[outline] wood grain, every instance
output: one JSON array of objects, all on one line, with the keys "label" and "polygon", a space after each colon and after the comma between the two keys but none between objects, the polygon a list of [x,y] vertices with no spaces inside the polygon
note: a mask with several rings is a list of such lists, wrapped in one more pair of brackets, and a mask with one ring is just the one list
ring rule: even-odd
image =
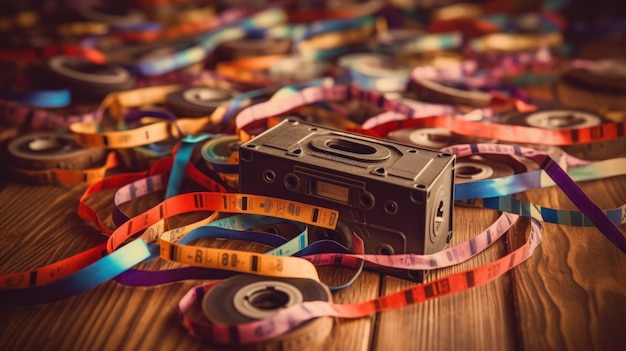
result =
[{"label": "wood grain", "polygon": [[[191,350],[221,349],[203,344],[188,334],[179,321],[177,315],[177,303],[184,293],[201,281],[189,281],[148,288],[129,287],[110,281],[82,294],[57,302],[35,306],[0,306],[0,341],[3,350],[170,350],[180,348]],[[27,270],[54,262],[105,242],[106,238],[76,215],[76,206],[85,187],[69,188],[54,186],[31,186],[12,182],[0,190],[0,211],[2,222],[0,237],[3,243],[0,249],[0,273],[6,273]],[[350,321],[336,321],[331,335],[321,346],[329,350],[368,350],[374,317]],[[365,271],[351,287],[333,294],[333,300],[339,303],[375,298],[379,292],[379,274]],[[113,192],[109,191],[88,200],[109,227],[113,227],[109,213]],[[161,193],[124,205],[127,214],[136,214],[156,204]],[[320,271],[323,281],[338,284],[350,278],[355,271],[347,269],[330,270]],[[139,266],[145,269],[162,269],[173,264],[161,262],[151,262]],[[221,241],[219,246],[241,249],[254,249],[241,244]]]},{"label": "wood grain", "polygon": [[[626,313],[626,255],[618,249],[595,228],[581,228],[544,224],[544,240],[536,256],[514,272],[516,304],[518,308],[519,327],[523,348],[528,350],[545,349],[617,350],[623,347],[621,329]],[[626,203],[626,175],[599,182],[587,182],[579,184],[600,207],[606,209],[621,206]],[[547,191],[535,190],[527,193],[529,199],[535,203],[555,208],[571,209],[575,208],[560,190],[552,189]],[[623,224],[620,231],[625,232]]]},{"label": "wood grain", "polygon": [[[398,350],[417,349],[444,350],[464,348],[471,349],[495,349],[504,350],[511,349],[515,343],[515,324],[511,317],[513,310],[509,278],[504,278],[485,286],[477,287],[463,293],[444,297],[417,305],[382,313],[377,324],[375,350]],[[454,214],[454,235],[452,244],[459,244],[485,229],[498,217],[495,211],[473,208],[467,208],[456,206]],[[429,274],[428,281],[456,272],[464,271],[492,261],[506,254],[506,249],[502,240],[471,260],[455,266],[433,271]],[[408,288],[414,284],[386,276],[381,294],[387,294]],[[402,337],[401,343],[397,337]]]},{"label": "wood grain", "polygon": [[[616,350],[623,349],[623,327],[626,309],[626,257],[595,229],[544,224],[542,244],[531,258],[508,274],[487,285],[425,303],[354,320],[336,319],[330,337],[311,349],[330,350]],[[227,350],[200,343],[181,326],[176,314],[176,305],[181,295],[201,281],[188,281],[150,288],[127,287],[111,281],[84,293],[58,302],[34,306],[0,306],[0,349],[5,350]],[[0,274],[30,269],[62,259],[104,242],[106,238],[76,215],[76,205],[85,187],[33,186],[4,179],[0,185]],[[332,294],[336,304],[362,301],[411,287],[414,283],[365,271],[350,288]],[[453,267],[432,271],[427,280],[479,266],[503,256],[520,245],[528,233],[528,223],[522,219],[507,236],[472,260]],[[491,224],[498,214],[492,210],[455,206],[453,243],[465,241]],[[603,180],[586,182],[579,184],[601,208],[612,208],[626,204],[626,175]],[[534,203],[561,209],[575,209],[560,189],[548,188],[526,192],[523,196]],[[609,103],[606,96],[595,95],[591,92],[567,90],[558,94],[563,103],[602,110]],[[109,192],[90,199],[89,203],[97,209],[111,227],[110,208],[113,193]],[[323,269],[321,276],[324,281],[337,282],[350,278],[351,270]],[[127,204],[128,213],[138,213],[159,201],[159,196]],[[528,90],[535,96],[551,99],[553,90],[550,85]],[[169,267],[171,263],[156,262],[141,265],[151,269]],[[609,102],[624,103],[623,96]],[[223,243],[237,248],[242,243]]]}]

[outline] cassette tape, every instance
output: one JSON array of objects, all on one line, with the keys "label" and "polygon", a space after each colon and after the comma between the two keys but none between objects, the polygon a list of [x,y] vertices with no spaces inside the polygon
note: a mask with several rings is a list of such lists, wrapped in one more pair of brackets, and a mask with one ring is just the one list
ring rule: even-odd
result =
[{"label": "cassette tape", "polygon": [[[326,239],[334,240],[350,248],[353,231],[363,239],[366,254],[430,254],[444,249],[451,240],[452,232],[454,197],[455,155],[407,144],[336,130],[292,118],[288,118],[240,146],[240,192],[270,196],[308,203],[338,210],[339,216],[335,231],[311,227],[310,241]],[[419,281],[423,280],[423,272],[393,269],[387,269],[389,273],[404,279]]]}]

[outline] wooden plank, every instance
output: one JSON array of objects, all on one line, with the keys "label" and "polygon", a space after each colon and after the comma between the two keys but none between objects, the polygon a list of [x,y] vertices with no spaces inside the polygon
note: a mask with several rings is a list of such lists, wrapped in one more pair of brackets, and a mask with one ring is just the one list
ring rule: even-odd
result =
[{"label": "wooden plank", "polygon": [[[519,332],[523,348],[529,350],[547,349],[606,350],[623,349],[621,338],[626,307],[626,256],[595,228],[580,228],[548,224],[543,224],[543,242],[533,258],[514,271],[515,295]],[[602,181],[584,182],[579,185],[602,208],[606,209],[618,207],[626,203],[626,176],[620,176]],[[556,189],[544,190],[534,190],[527,193],[529,200],[540,205],[561,209],[576,209],[562,192]],[[621,233],[626,232],[622,224]]]},{"label": "wooden plank", "polygon": [[[414,349],[437,350],[470,349],[492,349],[505,350],[514,348],[516,338],[509,277],[503,277],[489,284],[471,289],[465,292],[440,298],[420,304],[396,310],[381,313],[377,324],[374,347],[375,350],[405,350]],[[467,240],[489,226],[497,217],[496,211],[456,206],[454,214],[453,245]],[[459,265],[432,271],[428,278],[430,280],[483,265],[506,254],[506,249],[503,242],[498,242],[476,257]],[[416,284],[394,278],[385,277],[381,294],[388,294],[405,289]]]},{"label": "wooden plank", "polygon": [[[36,350],[45,349],[74,350],[96,349],[109,350],[161,350],[184,349],[188,350],[233,349],[209,347],[187,333],[177,317],[177,303],[184,293],[202,281],[188,281],[150,288],[129,287],[110,281],[82,294],[57,302],[35,306],[0,306],[0,340],[3,350]],[[0,248],[0,272],[4,273],[22,271],[54,262],[105,242],[106,238],[90,225],[76,215],[76,206],[85,187],[68,188],[56,186],[31,186],[15,183],[9,183],[0,190],[0,212],[3,224],[0,228],[0,238],[4,241]],[[319,345],[328,350],[366,350],[369,346],[374,317],[351,321],[335,321],[331,335]],[[379,291],[379,274],[364,272],[350,288],[333,293],[333,300],[338,303],[375,298]],[[110,211],[114,191],[108,191],[87,200],[95,208],[109,227],[113,228]],[[159,202],[159,193],[127,204],[124,209],[130,214],[137,214]],[[337,284],[350,278],[354,271],[347,269],[325,269],[320,274],[324,281]],[[163,269],[174,264],[156,261],[139,265],[146,269]],[[220,246],[244,249],[255,249],[244,244],[221,241]]]},{"label": "wooden plank", "polygon": [[[347,350],[362,351],[369,350],[377,317],[373,315],[369,317],[352,320],[335,318],[333,328],[330,335],[320,344],[313,349],[317,350],[331,350],[336,351]],[[364,271],[353,285],[345,289],[333,293],[333,301],[336,303],[351,303],[374,299],[379,295],[380,275],[373,272]],[[339,277],[338,281],[347,281],[344,279],[349,278],[349,272],[342,269],[329,269],[322,272],[322,281],[330,281],[324,276],[334,275],[336,279],[339,272]]]}]

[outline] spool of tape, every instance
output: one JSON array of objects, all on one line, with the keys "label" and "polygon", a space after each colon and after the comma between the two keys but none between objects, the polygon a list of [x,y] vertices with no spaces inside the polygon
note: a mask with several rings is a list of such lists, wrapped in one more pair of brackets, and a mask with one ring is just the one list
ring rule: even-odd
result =
[{"label": "spool of tape", "polygon": [[237,96],[238,92],[231,90],[207,87],[193,87],[184,89],[167,94],[165,104],[168,109],[179,117],[197,117],[208,116],[218,107],[227,103]]},{"label": "spool of tape", "polygon": [[421,128],[417,129],[405,128],[390,132],[387,137],[392,140],[401,142],[414,144],[420,146],[435,149],[439,149],[446,146],[452,145],[453,135],[449,130],[442,128]]},{"label": "spool of tape", "polygon": [[438,81],[429,79],[412,79],[408,85],[407,89],[409,94],[419,100],[456,105],[478,107],[485,107],[490,105],[493,97],[490,93],[475,89],[451,82]]},{"label": "spool of tape", "polygon": [[442,67],[448,65],[457,65],[463,60],[463,56],[457,52],[445,51],[425,51],[427,52],[411,53],[401,53],[394,55],[398,59],[414,67],[417,66],[429,66]]},{"label": "spool of tape", "polygon": [[122,3],[108,2],[102,2],[97,5],[91,4],[81,4],[76,10],[77,14],[84,19],[90,21],[104,23],[109,25],[120,26],[130,25],[140,23],[145,21],[145,14]]},{"label": "spool of tape", "polygon": [[397,60],[392,57],[380,54],[364,53],[357,53],[343,56],[339,58],[338,63],[339,67],[347,71],[350,77],[356,85],[363,89],[384,92],[391,92],[404,91],[409,80],[411,67]]},{"label": "spool of tape", "polygon": [[443,21],[461,18],[477,18],[485,13],[485,8],[480,5],[466,2],[460,2],[458,3],[448,4],[438,7],[434,7],[430,12],[430,18],[433,20]]},{"label": "spool of tape", "polygon": [[614,60],[604,60],[596,62],[588,68],[573,68],[566,71],[562,77],[562,81],[580,88],[600,93],[619,94],[626,92],[626,60],[612,59]]},{"label": "spool of tape", "polygon": [[[202,300],[202,307],[204,314],[210,322],[224,324],[235,324],[255,321],[275,315],[279,310],[300,303],[310,301],[326,301],[331,302],[331,294],[327,287],[318,281],[312,279],[296,278],[272,278],[253,275],[239,274],[224,281],[207,292]],[[267,347],[274,346],[270,349],[291,350],[299,350],[305,347],[310,347],[324,340],[330,332],[333,322],[330,317],[322,317],[308,321],[292,332],[266,342],[262,346]]]},{"label": "spool of tape", "polygon": [[201,149],[201,154],[204,159],[209,165],[209,167],[220,173],[227,173],[238,174],[239,170],[238,163],[238,156],[234,153],[238,153],[238,149],[241,142],[239,138],[235,135],[226,135],[224,136],[216,137],[204,143]]},{"label": "spool of tape", "polygon": [[[581,128],[598,126],[602,124],[611,122],[598,114],[588,111],[573,109],[547,109],[524,113],[513,113],[502,116],[502,123],[526,126],[545,129],[550,129],[569,130]],[[626,154],[626,138],[618,138],[616,139],[583,144],[565,145],[561,146],[562,151],[581,159],[588,160],[604,160],[612,158],[621,157]]]},{"label": "spool of tape", "polygon": [[368,44],[369,48],[376,52],[383,52],[388,54],[392,54],[405,43],[425,34],[425,30],[410,28],[392,28],[378,33]]},{"label": "spool of tape", "polygon": [[470,49],[480,53],[495,52],[507,53],[538,50],[542,47],[557,47],[563,44],[563,35],[558,31],[547,33],[499,33],[501,32],[487,34],[471,40],[467,45]]},{"label": "spool of tape", "polygon": [[70,89],[75,95],[94,98],[101,98],[112,92],[130,89],[134,86],[135,80],[127,70],[121,66],[114,64],[96,64],[84,58],[73,56],[60,55],[49,58],[45,63],[45,70],[52,84],[63,86]]},{"label": "spool of tape", "polygon": [[228,61],[248,57],[272,55],[280,55],[289,53],[291,49],[291,40],[282,38],[272,38],[267,37],[263,38],[244,38],[228,41],[221,44],[216,50],[215,55],[222,61]]},{"label": "spool of tape", "polygon": [[83,148],[77,145],[72,135],[48,132],[42,133],[29,134],[18,137],[9,142],[7,149],[11,162],[16,166],[21,168],[33,170],[42,170],[55,168],[64,169],[86,169],[103,160],[105,156],[105,150],[101,148]]},{"label": "spool of tape", "polygon": [[444,128],[434,127],[432,128],[407,128],[399,129],[391,132],[386,136],[390,139],[406,143],[414,144],[420,146],[438,150],[445,147],[457,144],[480,143],[495,143],[496,140],[459,135]]},{"label": "spool of tape", "polygon": [[137,43],[127,44],[118,44],[107,50],[107,57],[109,61],[118,63],[126,67],[132,72],[141,73],[141,66],[152,61],[162,59],[165,57],[172,56],[178,52],[190,47],[192,44],[187,40],[161,40],[156,42]]},{"label": "spool of tape", "polygon": [[527,126],[536,128],[549,129],[562,129],[566,130],[579,128],[596,126],[603,123],[603,117],[594,113],[580,110],[568,109],[548,109],[522,113],[513,113],[507,116],[502,117],[503,123],[510,124]]},{"label": "spool of tape", "polygon": [[282,82],[303,82],[312,80],[325,75],[330,71],[331,67],[329,63],[325,61],[315,60],[309,58],[298,56],[291,56],[276,61],[270,64],[268,70],[270,77],[274,80]]},{"label": "spool of tape", "polygon": [[471,156],[457,159],[455,178],[455,182],[456,184],[474,181],[499,178],[500,177],[515,175],[515,170],[511,165],[491,160],[481,156]]}]

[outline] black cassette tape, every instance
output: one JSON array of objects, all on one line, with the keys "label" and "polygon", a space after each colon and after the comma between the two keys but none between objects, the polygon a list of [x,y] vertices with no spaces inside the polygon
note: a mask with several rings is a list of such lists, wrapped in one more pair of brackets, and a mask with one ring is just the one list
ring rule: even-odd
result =
[{"label": "black cassette tape", "polygon": [[[336,230],[332,231],[311,227],[310,241],[333,239],[351,248],[353,231],[364,240],[366,254],[427,254],[439,251],[446,247],[451,238],[454,200],[454,188],[455,156],[438,151],[332,129],[294,119],[286,119],[240,146],[240,192],[284,198],[339,210],[339,218]],[[423,278],[423,272],[391,269],[386,271],[402,278],[420,282]]]}]

